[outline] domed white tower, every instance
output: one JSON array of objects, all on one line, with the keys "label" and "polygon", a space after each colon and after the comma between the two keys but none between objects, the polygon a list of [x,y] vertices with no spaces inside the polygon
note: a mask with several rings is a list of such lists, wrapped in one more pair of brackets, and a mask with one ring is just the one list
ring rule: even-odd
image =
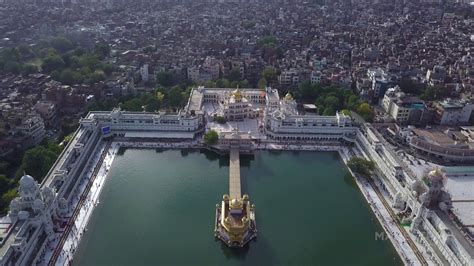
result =
[{"label": "domed white tower", "polygon": [[40,197],[40,192],[38,183],[29,175],[25,175],[20,179],[19,184],[19,194],[22,200],[25,201],[34,201],[35,199]]},{"label": "domed white tower", "polygon": [[40,198],[38,198],[34,200],[33,205],[32,207],[35,213],[37,214],[41,212],[44,208],[45,206],[43,202]]},{"label": "domed white tower", "polygon": [[10,202],[9,211],[9,215],[12,220],[16,220],[18,218],[18,214],[21,209],[21,205],[17,197]]},{"label": "domed white tower", "polygon": [[41,193],[43,200],[46,205],[50,205],[50,204],[54,198],[55,197],[55,193],[53,189],[49,187],[44,187],[41,191]]}]

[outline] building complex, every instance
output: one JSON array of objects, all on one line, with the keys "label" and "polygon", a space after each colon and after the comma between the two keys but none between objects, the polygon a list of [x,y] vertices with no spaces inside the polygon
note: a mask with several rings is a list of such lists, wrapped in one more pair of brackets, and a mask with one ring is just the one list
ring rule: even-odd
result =
[{"label": "building complex", "polygon": [[[451,199],[442,186],[446,176],[438,170],[432,171],[424,181],[413,175],[376,129],[367,124],[358,125],[348,116],[338,112],[335,116],[321,116],[313,114],[301,114],[290,94],[280,97],[277,90],[270,88],[264,90],[252,89],[214,89],[199,87],[193,89],[186,107],[177,113],[165,113],[129,112],[118,109],[108,112],[91,112],[80,121],[80,126],[40,185],[27,174],[20,179],[19,196],[11,202],[9,216],[1,221],[0,245],[0,261],[2,265],[36,265],[46,257],[54,263],[55,257],[48,257],[48,247],[62,248],[60,238],[68,232],[67,228],[77,206],[75,197],[82,188],[81,183],[89,181],[87,167],[97,163],[96,156],[107,153],[107,145],[110,141],[149,142],[194,140],[208,129],[212,129],[211,122],[216,116],[223,116],[230,123],[241,123],[257,121],[257,129],[261,134],[256,135],[233,128],[227,131],[221,129],[219,142],[214,148],[232,151],[240,147],[244,150],[256,149],[262,143],[299,143],[303,141],[316,144],[327,143],[352,147],[353,151],[375,162],[380,178],[380,186],[387,192],[386,199],[403,222],[409,224],[407,239],[410,243],[416,243],[412,248],[427,251],[417,259],[422,263],[437,264],[470,265],[474,263],[473,233],[462,220],[453,218]],[[254,206],[250,204],[247,195],[240,196],[240,182],[238,193],[230,186],[230,192],[216,208],[216,232],[220,232],[221,239],[237,246],[243,245],[256,235]]]}]

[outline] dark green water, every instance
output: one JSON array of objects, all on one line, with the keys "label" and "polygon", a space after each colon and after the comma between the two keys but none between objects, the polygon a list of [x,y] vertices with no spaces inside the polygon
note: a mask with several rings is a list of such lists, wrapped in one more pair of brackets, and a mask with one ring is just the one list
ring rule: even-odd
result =
[{"label": "dark green water", "polygon": [[243,250],[231,250],[214,240],[213,232],[215,207],[224,193],[228,193],[228,158],[208,153],[176,151],[128,150],[116,158],[101,196],[101,202],[95,210],[75,257],[74,265],[385,265],[400,265],[401,261],[389,241],[375,240],[375,233],[382,231],[351,177],[346,174],[345,168],[337,153],[285,152],[279,153],[259,152],[253,158],[241,156],[242,189],[249,194],[252,202],[256,205],[257,225],[259,232],[257,239]]}]

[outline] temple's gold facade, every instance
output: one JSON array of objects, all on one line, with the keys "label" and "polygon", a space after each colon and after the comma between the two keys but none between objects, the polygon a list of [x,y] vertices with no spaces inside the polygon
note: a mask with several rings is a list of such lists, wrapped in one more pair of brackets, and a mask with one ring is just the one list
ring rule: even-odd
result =
[{"label": "temple's gold facade", "polygon": [[222,203],[216,205],[216,216],[215,235],[221,240],[231,247],[242,247],[255,237],[257,233],[255,219],[255,206],[250,203],[248,195],[243,195],[242,198],[235,198],[231,199],[226,193],[223,197]]}]

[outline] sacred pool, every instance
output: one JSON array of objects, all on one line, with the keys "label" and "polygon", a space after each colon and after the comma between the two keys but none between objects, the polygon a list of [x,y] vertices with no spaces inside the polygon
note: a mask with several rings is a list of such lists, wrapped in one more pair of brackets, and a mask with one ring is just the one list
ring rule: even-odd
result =
[{"label": "sacred pool", "polygon": [[215,207],[229,187],[229,156],[220,156],[211,152],[168,150],[144,150],[126,149],[115,158],[100,198],[100,203],[94,211],[74,258],[74,265],[288,265],[402,265],[401,261],[389,240],[381,236],[383,231],[337,153],[333,152],[257,152],[252,156],[240,156],[242,193],[250,195],[252,203],[256,206],[256,221],[258,225],[258,236],[241,249],[230,248],[214,237]]}]

